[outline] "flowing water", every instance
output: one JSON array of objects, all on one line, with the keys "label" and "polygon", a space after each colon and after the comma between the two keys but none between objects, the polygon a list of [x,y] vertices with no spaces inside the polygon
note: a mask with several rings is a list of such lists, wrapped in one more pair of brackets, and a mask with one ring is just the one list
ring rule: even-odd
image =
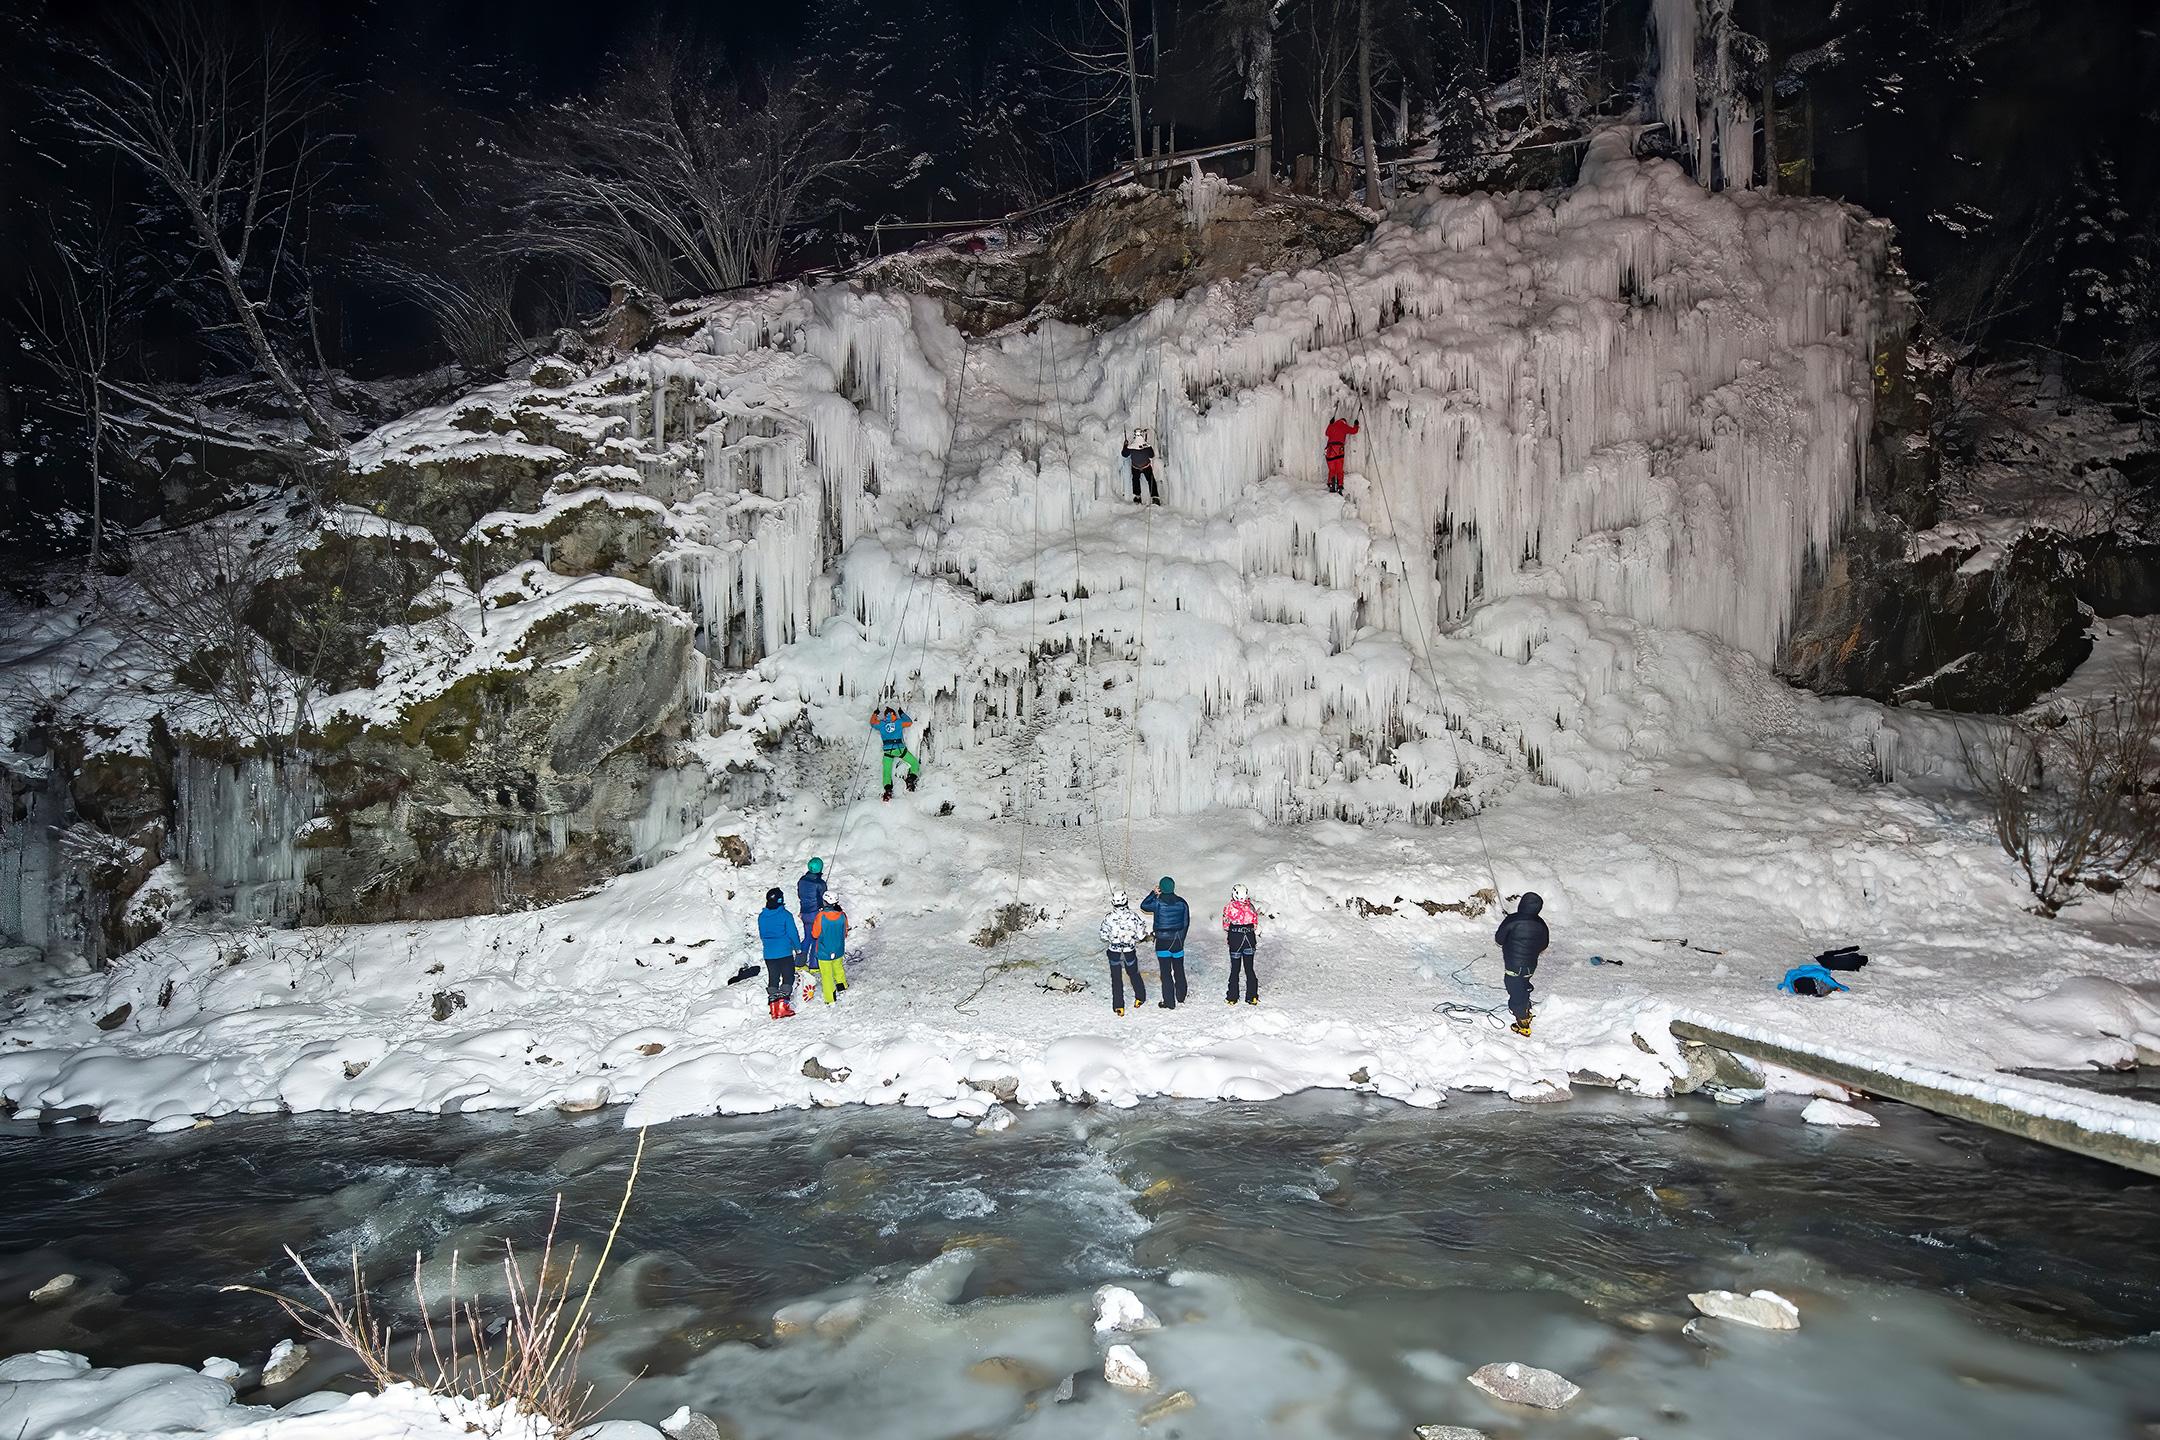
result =
[{"label": "flowing water", "polygon": [[[1816,1131],[1787,1103],[1740,1108],[1602,1097],[1537,1107],[1463,1097],[1435,1115],[1353,1097],[1313,1096],[1265,1105],[1038,1111],[1002,1135],[979,1137],[905,1111],[861,1110],[671,1125],[652,1132],[584,1368],[605,1394],[641,1374],[608,1415],[655,1420],[688,1403],[745,1438],[1138,1435],[1149,1401],[1183,1388],[1197,1403],[1144,1427],[1148,1436],[1402,1438],[1419,1422],[1476,1425],[1496,1437],[2144,1437],[2160,1419],[2160,1183],[1886,1105],[1878,1132]],[[558,1193],[588,1256],[614,1212],[635,1142],[614,1117],[477,1117],[260,1118],[159,1138],[131,1128],[0,1127],[0,1295],[17,1297],[62,1269],[86,1282],[57,1307],[0,1301],[0,1353],[57,1346],[109,1363],[230,1356],[251,1364],[291,1327],[262,1300],[215,1291],[225,1281],[290,1286],[282,1244],[341,1274],[353,1247],[388,1304],[408,1309],[415,1253],[435,1289],[460,1249],[464,1281],[497,1278],[500,1237],[536,1244]],[[1127,1282],[1168,1324],[1134,1342],[1160,1380],[1156,1397],[1108,1387],[1087,1315],[1093,1286]],[[1487,1401],[1463,1377],[1493,1360],[1522,1360],[1566,1373],[1585,1394],[1557,1416]],[[1774,1288],[1801,1306],[1799,1333],[1761,1333],[1710,1320],[1684,1335],[1689,1290]],[[350,1381],[320,1347],[309,1372],[268,1399]],[[775,1311],[808,1300],[826,1324],[776,1340]]]}]

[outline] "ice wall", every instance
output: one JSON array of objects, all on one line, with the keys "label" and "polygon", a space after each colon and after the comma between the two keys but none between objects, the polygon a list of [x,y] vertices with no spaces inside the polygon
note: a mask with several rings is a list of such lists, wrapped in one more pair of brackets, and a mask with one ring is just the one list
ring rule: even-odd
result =
[{"label": "ice wall", "polygon": [[191,875],[203,877],[237,917],[248,920],[289,921],[299,914],[311,853],[303,844],[302,830],[315,818],[320,790],[306,764],[285,765],[257,755],[230,760],[184,750],[174,767],[177,809],[176,846],[180,862]]},{"label": "ice wall", "polygon": [[[1670,162],[1637,162],[1616,131],[1593,140],[1577,186],[1557,194],[1429,196],[1400,203],[1369,245],[1318,268],[1203,288],[1100,335],[1050,320],[965,343],[926,299],[838,285],[715,302],[689,336],[596,373],[558,401],[557,430],[602,439],[553,489],[637,489],[666,505],[670,545],[653,567],[656,589],[694,615],[709,680],[706,763],[718,775],[809,734],[835,758],[808,783],[859,791],[870,702],[907,704],[932,763],[961,768],[972,798],[1032,825],[1069,826],[1233,804],[1278,818],[1436,818],[1523,769],[1573,789],[1614,783],[1563,734],[1628,683],[1625,647],[1549,634],[1551,610],[1508,608],[1480,627],[1473,618],[1512,596],[1705,635],[1765,658],[1779,645],[1807,557],[1830,544],[1853,496],[1870,416],[1870,359],[1887,232],[1838,204],[1705,190]],[[1167,505],[1133,508],[1118,451],[1132,425],[1154,430]],[[1510,670],[1531,653],[1567,656],[1566,687],[1510,720]],[[1357,420],[1347,497],[1324,491],[1321,431],[1336,414]],[[655,799],[654,835],[681,827],[678,801]]]}]

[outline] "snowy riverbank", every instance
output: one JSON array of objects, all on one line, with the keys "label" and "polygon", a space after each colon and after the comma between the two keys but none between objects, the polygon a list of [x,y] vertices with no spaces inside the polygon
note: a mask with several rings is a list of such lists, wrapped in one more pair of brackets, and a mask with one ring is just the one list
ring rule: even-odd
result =
[{"label": "snowy riverbank", "polygon": [[[1895,786],[1852,784],[1760,754],[1723,766],[1662,764],[1626,791],[1584,798],[1524,785],[1482,819],[1504,891],[1544,893],[1555,943],[1539,973],[1538,1034],[1525,1042],[1484,1017],[1450,1018],[1442,1009],[1502,1004],[1477,830],[1467,824],[1388,831],[1321,823],[1283,829],[1236,812],[1134,825],[1135,863],[1170,871],[1205,916],[1236,878],[1252,885],[1264,915],[1260,1006],[1225,1006],[1220,932],[1199,930],[1187,1006],[1112,1016],[1095,932],[1103,887],[1093,831],[1028,829],[938,815],[949,782],[933,770],[917,795],[857,808],[849,863],[832,875],[859,936],[842,1002],[777,1023],[766,1017],[762,979],[725,983],[757,954],[751,921],[767,885],[790,885],[834,817],[808,803],[717,817],[663,862],[553,909],[431,923],[285,931],[178,930],[94,975],[11,973],[12,1015],[0,1036],[0,1092],[22,1117],[88,1115],[176,1128],[230,1113],[623,1107],[625,1123],[836,1104],[905,1104],[950,1117],[982,1117],[999,1101],[1266,1098],[1309,1087],[1358,1088],[1432,1107],[1452,1088],[1547,1099],[1586,1075],[1661,1094],[1684,1069],[1662,1022],[1674,1007],[1909,1062],[1972,1069],[2123,1063],[2160,1047],[2149,926],[2126,906],[2092,902],[2055,921],[2038,918],[1981,828]],[[1850,994],[1820,1001],[1781,996],[1772,987],[1787,965],[1844,942],[1874,955]],[[1046,918],[986,949],[969,942],[1014,897]],[[714,853],[718,835],[739,836],[755,858],[740,869]],[[1053,972],[1088,982],[1080,993],[1042,988]]]}]

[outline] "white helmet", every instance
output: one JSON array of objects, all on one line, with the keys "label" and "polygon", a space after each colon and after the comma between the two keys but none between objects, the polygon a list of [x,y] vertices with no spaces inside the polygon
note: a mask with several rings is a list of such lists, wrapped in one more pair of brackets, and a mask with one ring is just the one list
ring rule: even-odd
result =
[{"label": "white helmet", "polygon": [[1148,443],[1150,432],[1144,427],[1136,427],[1131,434],[1134,445],[1144,445]]},{"label": "white helmet", "polygon": [[1129,905],[1129,897],[1123,889],[1116,889],[1111,892],[1110,903],[1115,908],[1122,908]]},{"label": "white helmet", "polygon": [[1232,900],[1238,902],[1250,902],[1250,893],[1248,887],[1243,884],[1233,884],[1230,894]]}]

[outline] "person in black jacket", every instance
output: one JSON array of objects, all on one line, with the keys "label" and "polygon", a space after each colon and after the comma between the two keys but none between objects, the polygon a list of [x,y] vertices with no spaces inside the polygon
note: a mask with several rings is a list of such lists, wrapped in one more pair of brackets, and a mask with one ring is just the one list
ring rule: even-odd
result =
[{"label": "person in black jacket", "polygon": [[1150,441],[1149,432],[1143,428],[1133,430],[1130,442],[1123,448],[1121,455],[1129,462],[1134,504],[1144,503],[1141,488],[1143,476],[1146,481],[1149,501],[1157,505],[1161,503],[1153,464],[1155,453]]},{"label": "person in black jacket", "polygon": [[1495,933],[1495,939],[1501,948],[1508,1005],[1514,1017],[1513,1031],[1524,1036],[1531,1035],[1531,980],[1542,952],[1549,945],[1549,931],[1541,916],[1542,898],[1534,892],[1525,892],[1520,898],[1517,909],[1503,919]]},{"label": "person in black jacket", "polygon": [[1154,943],[1157,954],[1162,998],[1158,1003],[1160,1008],[1173,1009],[1186,998],[1185,943],[1190,916],[1188,902],[1176,894],[1173,878],[1164,875],[1152,892],[1142,900],[1142,910],[1154,915]]}]

